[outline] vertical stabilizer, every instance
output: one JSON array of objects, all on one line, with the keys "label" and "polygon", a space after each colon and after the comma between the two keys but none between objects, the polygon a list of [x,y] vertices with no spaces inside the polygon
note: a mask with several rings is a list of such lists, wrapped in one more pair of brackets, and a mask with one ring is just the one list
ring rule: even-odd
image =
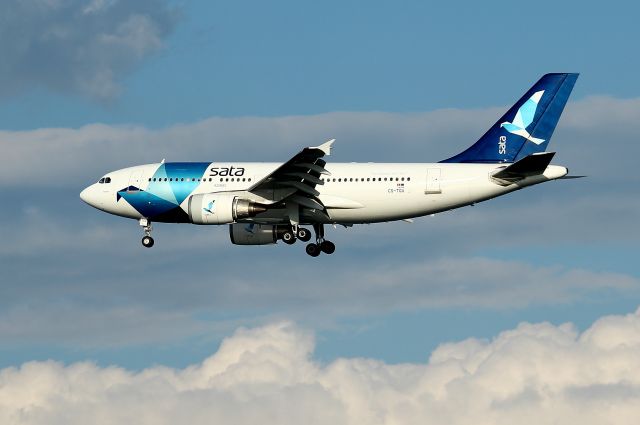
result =
[{"label": "vertical stabilizer", "polygon": [[545,75],[516,103],[473,145],[461,153],[440,162],[461,163],[492,163],[515,162],[533,153],[545,151],[571,92],[578,77],[577,73],[553,73]]}]

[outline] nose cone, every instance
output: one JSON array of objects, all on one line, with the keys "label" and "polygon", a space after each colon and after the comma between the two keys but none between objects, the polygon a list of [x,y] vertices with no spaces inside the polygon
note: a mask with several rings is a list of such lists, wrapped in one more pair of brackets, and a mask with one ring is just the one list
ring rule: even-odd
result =
[{"label": "nose cone", "polygon": [[93,185],[84,189],[80,194],[80,196],[81,200],[91,206],[96,207],[96,201],[94,191],[94,187]]}]

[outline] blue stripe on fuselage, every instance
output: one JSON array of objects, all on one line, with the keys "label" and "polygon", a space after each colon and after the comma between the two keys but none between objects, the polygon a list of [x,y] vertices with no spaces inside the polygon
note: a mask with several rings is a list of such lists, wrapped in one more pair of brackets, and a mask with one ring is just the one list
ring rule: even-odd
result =
[{"label": "blue stripe on fuselage", "polygon": [[124,189],[118,192],[118,196],[123,198],[143,216],[151,219],[164,214],[179,207],[185,199],[193,193],[199,185],[210,163],[197,163],[178,162],[174,163],[164,163],[159,166],[145,190],[132,191]]}]

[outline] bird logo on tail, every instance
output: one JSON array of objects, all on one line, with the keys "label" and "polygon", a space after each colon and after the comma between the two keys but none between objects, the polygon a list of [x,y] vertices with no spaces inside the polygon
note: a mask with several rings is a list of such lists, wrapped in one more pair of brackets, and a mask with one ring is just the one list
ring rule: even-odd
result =
[{"label": "bird logo on tail", "polygon": [[533,121],[539,102],[544,93],[544,89],[540,91],[535,92],[518,110],[512,122],[504,122],[500,124],[500,127],[505,128],[510,133],[518,135],[538,145],[542,144],[546,140],[533,137],[531,135],[526,129]]}]

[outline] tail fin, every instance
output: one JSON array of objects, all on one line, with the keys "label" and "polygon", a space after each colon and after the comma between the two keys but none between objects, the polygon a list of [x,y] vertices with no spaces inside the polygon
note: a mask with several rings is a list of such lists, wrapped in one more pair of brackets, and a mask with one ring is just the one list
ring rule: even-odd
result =
[{"label": "tail fin", "polygon": [[473,145],[461,153],[440,162],[459,163],[492,163],[515,162],[533,153],[545,151],[566,103],[578,77],[577,73],[553,73],[545,75],[516,103]]}]

